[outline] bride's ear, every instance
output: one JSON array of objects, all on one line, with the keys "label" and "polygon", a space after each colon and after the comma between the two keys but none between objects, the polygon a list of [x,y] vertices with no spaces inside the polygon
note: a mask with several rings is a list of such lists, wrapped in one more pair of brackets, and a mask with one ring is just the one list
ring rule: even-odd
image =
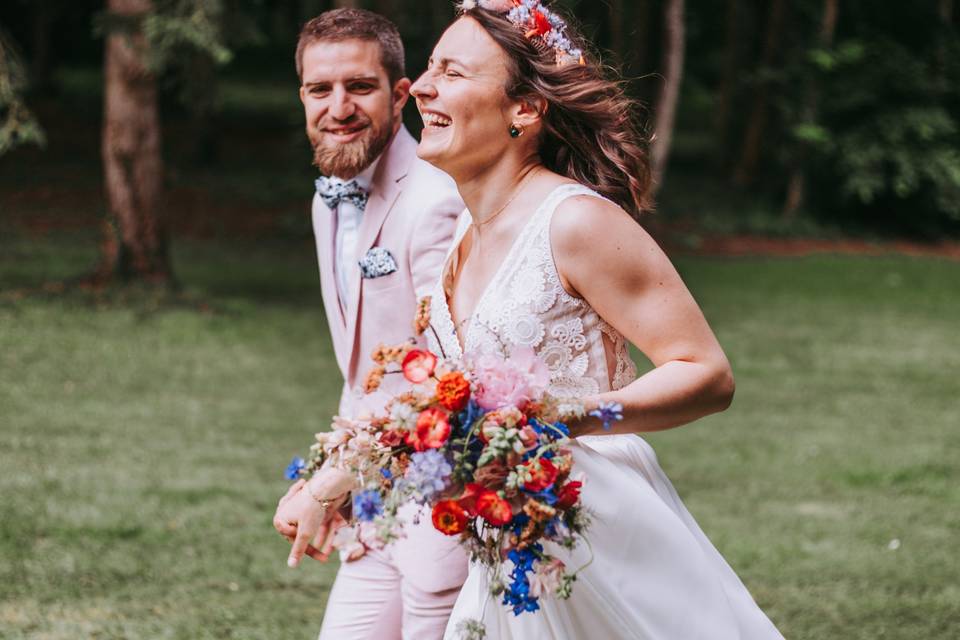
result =
[{"label": "bride's ear", "polygon": [[547,113],[548,104],[545,99],[538,97],[524,98],[515,103],[511,109],[511,122],[528,128],[541,123],[543,116]]}]

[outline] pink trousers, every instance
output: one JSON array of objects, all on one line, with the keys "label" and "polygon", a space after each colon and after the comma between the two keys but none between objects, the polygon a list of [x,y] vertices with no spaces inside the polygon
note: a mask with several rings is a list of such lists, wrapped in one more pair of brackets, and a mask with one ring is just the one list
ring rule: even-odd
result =
[{"label": "pink trousers", "polygon": [[451,538],[436,531],[430,522],[429,513],[425,512],[418,524],[407,524],[406,537],[382,550],[371,550],[359,559],[341,564],[327,603],[319,640],[440,640],[467,573],[467,558],[456,537]]}]

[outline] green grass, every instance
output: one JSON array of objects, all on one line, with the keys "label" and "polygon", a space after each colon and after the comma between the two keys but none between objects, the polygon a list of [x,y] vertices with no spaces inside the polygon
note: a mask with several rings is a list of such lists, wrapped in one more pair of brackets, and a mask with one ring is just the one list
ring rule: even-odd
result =
[{"label": "green grass", "polygon": [[[276,499],[286,487],[281,471],[291,455],[303,451],[334,408],[339,386],[324,323],[310,239],[176,243],[176,265],[185,289],[174,297],[139,290],[100,296],[80,293],[20,295],[17,291],[79,273],[93,261],[94,236],[51,234],[39,239],[6,232],[0,236],[0,483],[4,509],[0,529],[0,638],[310,638],[316,634],[335,567],[309,562],[294,572],[283,564],[288,546],[269,525]],[[685,259],[678,263],[731,357],[739,385],[732,409],[691,426],[651,437],[664,466],[695,516],[787,637],[793,640],[956,638],[960,616],[956,547],[960,526],[956,427],[960,265],[929,259],[819,256],[801,259]]]}]

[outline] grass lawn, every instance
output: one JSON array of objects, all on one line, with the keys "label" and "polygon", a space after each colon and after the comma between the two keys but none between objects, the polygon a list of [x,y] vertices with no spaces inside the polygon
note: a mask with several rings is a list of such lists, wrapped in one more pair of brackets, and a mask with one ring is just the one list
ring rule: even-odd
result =
[{"label": "grass lawn", "polygon": [[[185,291],[171,299],[140,291],[99,297],[79,293],[19,295],[16,291],[80,272],[92,262],[95,239],[84,232],[33,237],[0,232],[0,557],[0,637],[7,639],[313,638],[336,566],[307,562],[295,572],[285,567],[287,544],[270,527],[274,504],[286,485],[281,472],[293,453],[302,453],[335,406],[339,378],[325,330],[310,239],[177,241],[175,261]],[[930,259],[825,257],[799,259],[684,259],[678,264],[731,357],[738,380],[737,398],[728,413],[651,438],[670,477],[705,529],[788,639],[945,639],[960,634],[957,540],[960,533],[957,408],[959,362],[960,264]]]}]

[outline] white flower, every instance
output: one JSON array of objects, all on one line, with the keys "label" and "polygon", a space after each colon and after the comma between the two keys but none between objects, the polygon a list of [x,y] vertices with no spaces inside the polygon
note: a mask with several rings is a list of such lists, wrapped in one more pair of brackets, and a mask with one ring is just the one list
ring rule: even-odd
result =
[{"label": "white flower", "polygon": [[393,424],[394,428],[407,431],[411,430],[415,427],[418,415],[409,404],[402,402],[394,402],[391,411],[390,417]]},{"label": "white flower", "polygon": [[537,561],[534,572],[529,579],[530,589],[530,595],[534,597],[538,598],[544,595],[555,593],[560,586],[563,573],[565,567],[562,561],[554,558],[548,561],[541,560]]}]

